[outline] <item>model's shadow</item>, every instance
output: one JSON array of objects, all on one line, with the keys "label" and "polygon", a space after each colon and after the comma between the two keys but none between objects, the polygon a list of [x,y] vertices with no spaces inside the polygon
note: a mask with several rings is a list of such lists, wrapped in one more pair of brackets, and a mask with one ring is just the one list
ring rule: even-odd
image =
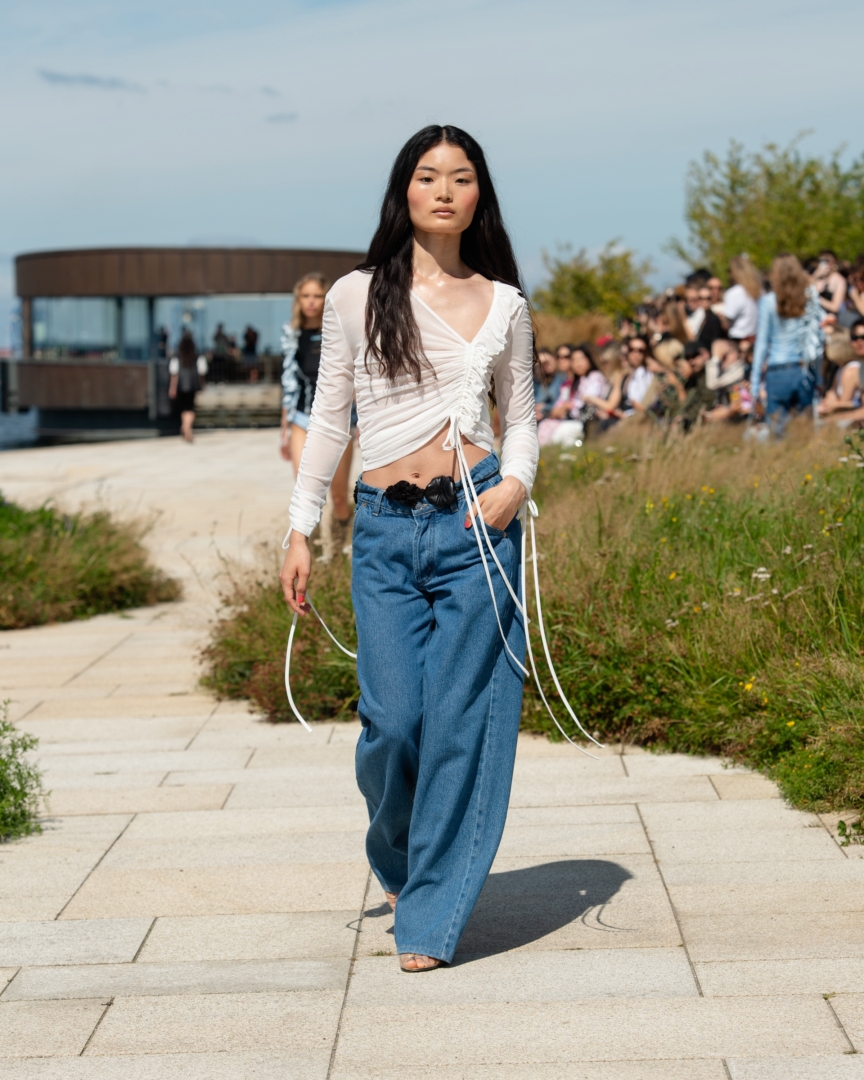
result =
[{"label": "model's shadow", "polygon": [[456,961],[467,954],[494,954],[525,946],[591,914],[591,925],[598,930],[625,929],[603,925],[602,909],[633,874],[615,862],[598,859],[567,859],[530,867],[490,874],[458,947]]}]

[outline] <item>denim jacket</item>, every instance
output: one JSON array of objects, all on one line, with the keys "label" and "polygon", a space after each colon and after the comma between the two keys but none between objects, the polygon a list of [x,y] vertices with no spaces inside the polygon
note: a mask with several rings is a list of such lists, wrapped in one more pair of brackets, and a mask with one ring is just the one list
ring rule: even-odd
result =
[{"label": "denim jacket", "polygon": [[803,366],[815,363],[821,355],[824,347],[824,334],[821,327],[822,313],[815,290],[811,286],[807,291],[805,312],[801,317],[785,318],[778,315],[776,295],[770,292],[759,300],[758,322],[751,377],[751,387],[753,398],[757,397],[764,368],[797,363]]}]

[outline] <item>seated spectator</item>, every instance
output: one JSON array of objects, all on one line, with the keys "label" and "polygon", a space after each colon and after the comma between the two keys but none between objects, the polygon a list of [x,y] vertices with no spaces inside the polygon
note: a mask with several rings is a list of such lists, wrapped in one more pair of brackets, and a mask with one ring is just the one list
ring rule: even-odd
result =
[{"label": "seated spectator", "polygon": [[570,364],[570,360],[573,346],[566,344],[560,344],[556,350],[557,369],[565,381],[570,379],[571,375]]},{"label": "seated spectator", "polygon": [[647,359],[646,366],[652,375],[650,411],[655,418],[670,421],[678,414],[686,399],[686,392],[682,381],[674,369],[674,361],[667,359],[669,350],[662,347],[666,344],[661,342]]},{"label": "seated spectator", "polygon": [[712,291],[704,284],[699,290],[697,296],[697,302],[704,315],[695,339],[700,346],[704,346],[710,352],[712,346],[715,341],[726,337],[720,317],[712,309]]},{"label": "seated spectator", "polygon": [[539,348],[537,355],[537,360],[535,364],[534,391],[536,417],[538,421],[548,416],[552,408],[556,404],[563,383],[569,379],[569,372],[565,374],[557,370],[557,361],[555,355],[548,348]]},{"label": "seated spectator", "polygon": [[542,420],[538,426],[538,439],[541,446],[552,444],[567,447],[581,444],[588,421],[594,418],[594,410],[586,401],[586,397],[596,396],[605,400],[610,386],[595,365],[590,344],[584,343],[573,349],[571,357],[571,380],[562,386],[558,400],[547,419]]},{"label": "seated spectator", "polygon": [[643,401],[647,396],[653,377],[645,365],[649,352],[648,342],[644,337],[633,336],[623,351],[623,377],[617,386],[612,388],[607,398],[607,407],[619,418],[630,416],[637,412],[644,412]]},{"label": "seated spectator", "polygon": [[704,413],[713,408],[715,401],[715,391],[707,386],[706,364],[710,357],[709,349],[695,341],[686,344],[683,362],[687,364],[689,372],[680,372],[683,378],[686,395],[680,414],[680,421],[685,431],[691,429],[701,418]]},{"label": "seated spectator", "polygon": [[619,343],[613,341],[604,345],[600,353],[597,366],[607,385],[601,394],[589,390],[582,395],[585,405],[594,409],[594,417],[601,431],[605,430],[618,419],[617,410],[621,397],[621,387],[626,375],[622,349]]},{"label": "seated spectator", "polygon": [[706,366],[706,386],[715,393],[715,406],[703,414],[703,420],[709,423],[714,423],[729,420],[740,420],[753,414],[753,403],[750,391],[747,367],[741,357],[735,344],[724,338],[713,343],[711,356]]},{"label": "seated spectator", "polygon": [[724,293],[722,315],[727,324],[729,339],[740,341],[754,338],[757,330],[758,302],[763,293],[762,278],[757,269],[745,255],[733,257],[730,263],[730,278],[734,284]]},{"label": "seated spectator", "polygon": [[692,273],[685,281],[685,320],[690,340],[695,340],[698,336],[705,318],[705,309],[699,304],[700,286],[700,279]]},{"label": "seated spectator", "polygon": [[854,307],[856,316],[864,317],[864,255],[859,255],[853,265],[849,276],[847,302]]},{"label": "seated spectator", "polygon": [[670,337],[684,344],[691,339],[684,317],[684,302],[670,297],[663,304],[660,310],[659,323],[661,331],[661,337],[666,338]]},{"label": "seated spectator", "polygon": [[845,362],[838,369],[832,385],[817,408],[818,415],[836,420],[856,421],[864,418],[864,409],[862,409],[862,385],[864,381],[864,325],[864,318],[860,318],[850,329],[850,339],[855,358]]},{"label": "seated spectator", "polygon": [[836,256],[833,251],[826,249],[820,252],[818,263],[812,277],[812,283],[817,293],[821,307],[830,314],[838,316],[844,306],[847,292],[847,282],[845,277],[840,273]]}]

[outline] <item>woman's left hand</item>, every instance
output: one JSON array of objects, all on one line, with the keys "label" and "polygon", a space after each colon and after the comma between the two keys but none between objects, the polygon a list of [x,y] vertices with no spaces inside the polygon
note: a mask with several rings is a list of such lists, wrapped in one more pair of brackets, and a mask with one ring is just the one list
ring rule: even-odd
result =
[{"label": "woman's left hand", "polygon": [[[481,493],[474,505],[474,511],[476,516],[478,502],[486,524],[502,531],[506,530],[527,497],[527,493],[523,483],[514,477],[505,477],[500,484]],[[470,528],[472,524],[470,512],[465,518],[465,527]]]}]

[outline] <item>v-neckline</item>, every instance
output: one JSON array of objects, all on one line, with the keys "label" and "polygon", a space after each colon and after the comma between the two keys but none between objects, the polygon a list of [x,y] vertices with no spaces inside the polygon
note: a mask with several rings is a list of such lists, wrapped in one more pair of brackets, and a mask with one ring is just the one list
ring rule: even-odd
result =
[{"label": "v-neckline", "polygon": [[493,280],[493,295],[489,310],[480,328],[475,335],[470,341],[457,332],[455,329],[412,289],[410,294],[464,345],[469,346],[473,345],[478,339],[489,322],[495,307],[498,295],[498,283]]}]

